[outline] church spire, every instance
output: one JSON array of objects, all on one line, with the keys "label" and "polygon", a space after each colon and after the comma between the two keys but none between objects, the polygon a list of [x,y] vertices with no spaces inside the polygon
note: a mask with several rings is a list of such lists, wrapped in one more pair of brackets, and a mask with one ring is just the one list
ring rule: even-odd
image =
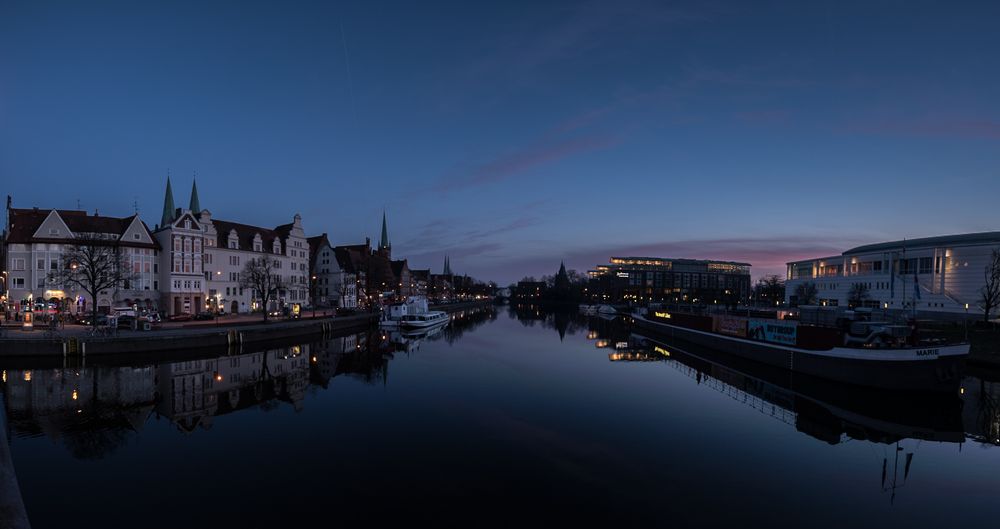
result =
[{"label": "church spire", "polygon": [[193,180],[192,187],[190,202],[189,208],[193,214],[197,216],[202,210],[201,209],[198,194],[196,183],[196,180]]},{"label": "church spire", "polygon": [[169,176],[168,175],[162,215],[160,226],[163,227],[168,226],[174,218],[175,210],[172,189]]},{"label": "church spire", "polygon": [[391,249],[391,245],[389,241],[387,230],[386,214],[383,210],[383,215],[381,237],[379,248],[381,250]]}]

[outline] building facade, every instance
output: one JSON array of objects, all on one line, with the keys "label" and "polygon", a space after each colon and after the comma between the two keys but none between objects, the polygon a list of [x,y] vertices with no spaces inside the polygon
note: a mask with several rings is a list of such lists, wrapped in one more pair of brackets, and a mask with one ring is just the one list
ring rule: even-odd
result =
[{"label": "building facade", "polygon": [[318,306],[352,309],[357,308],[357,288],[355,274],[342,267],[338,259],[334,248],[330,243],[326,233],[322,235],[308,238],[310,250],[310,279],[314,285],[313,289],[314,301]]},{"label": "building facade", "polygon": [[[796,261],[787,263],[786,282],[786,301],[792,305],[812,303],[830,306],[858,305],[927,313],[983,316],[983,310],[979,302],[980,289],[985,285],[985,272],[993,250],[1000,248],[1000,232],[985,232],[879,243],[861,246],[845,251],[841,255]],[[807,283],[815,287],[815,300],[800,300],[803,291],[799,288]]]},{"label": "building facade", "polygon": [[[11,208],[8,201],[6,235],[4,242],[4,296],[9,311],[22,312],[30,299],[35,309],[56,308],[75,314],[88,312],[95,303],[99,310],[106,313],[113,307],[138,305],[143,308],[157,309],[160,301],[158,274],[158,261],[161,247],[148,228],[137,215],[125,217],[109,217],[78,210],[32,209]],[[78,237],[88,237],[88,244],[98,243],[112,246],[121,254],[125,265],[129,267],[128,278],[114,288],[100,291],[96,300],[76,286],[64,284],[52,277],[61,269],[64,252],[76,242]]]},{"label": "building facade", "polygon": [[[232,313],[243,313],[259,310],[277,310],[288,304],[309,304],[309,248],[299,214],[294,215],[292,222],[273,228],[260,227],[213,218],[210,210],[200,209],[197,187],[193,186],[189,208],[174,208],[172,191],[168,180],[161,223],[155,232],[156,238],[165,249],[161,256],[163,310],[169,315],[217,310]],[[275,273],[281,276],[282,286],[268,306],[263,308],[259,294],[241,284],[241,274],[247,262],[265,256],[275,260]]]},{"label": "building facade", "polygon": [[612,302],[629,301],[666,301],[717,304],[742,302],[748,299],[750,291],[750,264],[741,262],[650,257],[612,257],[609,265],[601,265],[589,272],[588,292],[593,299]]}]

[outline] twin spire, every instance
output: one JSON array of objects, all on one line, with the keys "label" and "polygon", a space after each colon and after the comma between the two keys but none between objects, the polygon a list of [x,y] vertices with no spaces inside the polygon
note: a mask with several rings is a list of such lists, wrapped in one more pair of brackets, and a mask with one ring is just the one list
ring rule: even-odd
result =
[{"label": "twin spire", "polygon": [[[176,211],[170,178],[168,175],[167,181],[162,215],[160,225],[162,227],[168,226],[176,217]],[[193,181],[189,206],[189,210],[196,215],[202,211],[201,208],[197,190],[196,181]]]},{"label": "twin spire", "polygon": [[445,258],[444,262],[443,275],[453,275],[453,273],[450,266],[450,257],[446,255]]}]

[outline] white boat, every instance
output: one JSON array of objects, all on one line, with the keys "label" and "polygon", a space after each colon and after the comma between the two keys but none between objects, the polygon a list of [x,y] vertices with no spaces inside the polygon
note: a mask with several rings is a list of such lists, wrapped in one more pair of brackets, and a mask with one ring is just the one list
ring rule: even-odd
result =
[{"label": "white boat", "polygon": [[610,305],[604,304],[597,307],[597,314],[618,314],[618,310],[614,307]]},{"label": "white boat", "polygon": [[450,322],[450,318],[447,313],[440,311],[429,311],[425,313],[411,314],[404,315],[398,320],[397,325],[400,329],[407,330],[425,330],[443,326]]},{"label": "white boat", "polygon": [[598,306],[594,305],[580,304],[579,309],[580,313],[587,315],[592,315],[596,314],[598,310]]},{"label": "white boat", "polygon": [[422,296],[412,296],[403,302],[390,304],[384,310],[380,322],[380,326],[386,328],[398,328],[400,322],[404,317],[412,315],[426,314],[430,312],[428,308],[428,302],[426,298]]}]

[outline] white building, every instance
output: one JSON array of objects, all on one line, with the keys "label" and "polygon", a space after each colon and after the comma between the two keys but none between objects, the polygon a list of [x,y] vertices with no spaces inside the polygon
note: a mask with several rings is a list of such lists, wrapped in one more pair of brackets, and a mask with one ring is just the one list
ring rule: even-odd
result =
[{"label": "white building", "polygon": [[353,309],[357,307],[357,283],[355,275],[342,266],[338,260],[334,247],[330,243],[326,233],[319,236],[310,237],[308,241],[311,255],[310,264],[310,278],[314,283],[315,302],[321,306]]},{"label": "white building", "polygon": [[170,271],[169,281],[164,275],[164,307],[170,314],[193,313],[218,307],[224,312],[243,313],[263,308],[252,289],[240,286],[240,275],[248,261],[267,255],[276,261],[275,272],[281,276],[283,285],[267,309],[274,310],[289,304],[307,304],[309,300],[309,248],[301,223],[301,217],[296,213],[292,222],[271,229],[212,218],[210,211],[200,207],[197,189],[194,184],[188,209],[174,208],[171,188],[168,180],[161,224],[155,233],[164,249],[161,267]]},{"label": "white building", "polygon": [[979,302],[980,290],[985,283],[985,270],[993,250],[1000,247],[1000,232],[987,232],[888,242],[861,246],[847,251],[840,255],[787,263],[786,302],[798,304],[796,289],[804,283],[813,283],[817,290],[816,303],[831,306],[847,306],[853,285],[860,282],[868,292],[860,305],[927,313],[984,316]]},{"label": "white building", "polygon": [[[11,311],[23,311],[26,300],[31,299],[36,306],[47,303],[54,307],[63,307],[74,314],[90,310],[95,302],[101,312],[109,312],[113,306],[138,305],[143,308],[156,309],[159,303],[158,264],[160,247],[147,227],[137,215],[125,217],[108,217],[77,210],[31,209],[13,209],[8,201],[4,259],[3,268],[6,273],[2,293]],[[75,286],[62,284],[49,278],[59,269],[64,251],[73,244],[78,236],[95,238],[119,249],[132,270],[132,278],[113,289],[100,291],[96,301]]]}]

